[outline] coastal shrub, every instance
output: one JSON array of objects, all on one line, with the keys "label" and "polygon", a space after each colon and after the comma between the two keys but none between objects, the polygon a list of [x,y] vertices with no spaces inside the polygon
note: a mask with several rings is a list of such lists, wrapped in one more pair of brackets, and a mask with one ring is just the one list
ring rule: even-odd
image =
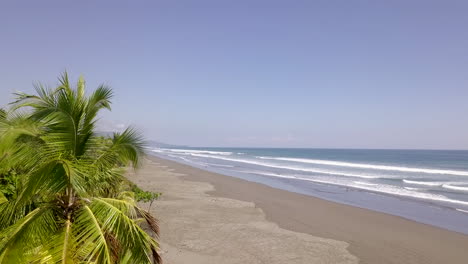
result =
[{"label": "coastal shrub", "polygon": [[149,201],[148,211],[150,211],[152,205],[155,200],[159,199],[159,197],[163,194],[159,192],[157,192],[145,191],[138,187],[137,185],[133,184],[131,190],[135,195],[135,200],[139,202],[143,202],[148,203]]},{"label": "coastal shrub", "polygon": [[10,110],[0,112],[0,263],[160,263],[159,243],[139,226],[140,220],[146,221],[151,231],[158,234],[157,220],[137,205],[134,193],[124,187],[125,166],[138,167],[144,154],[144,145],[141,135],[131,128],[107,138],[98,136],[95,131],[96,117],[100,111],[111,107],[112,90],[104,85],[99,86],[94,92],[86,95],[84,78],[80,78],[74,88],[71,84],[66,72],[59,79],[59,86],[51,90],[40,85],[36,86],[36,94],[17,93]]}]

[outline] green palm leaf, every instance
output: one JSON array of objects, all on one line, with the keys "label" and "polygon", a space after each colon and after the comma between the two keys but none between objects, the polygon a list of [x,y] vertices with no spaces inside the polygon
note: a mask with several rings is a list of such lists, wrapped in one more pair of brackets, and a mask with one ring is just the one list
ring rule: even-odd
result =
[{"label": "green palm leaf", "polygon": [[[73,89],[66,71],[59,79],[59,86],[54,89],[47,88],[39,84],[35,86],[36,95],[17,93],[10,112],[0,109],[0,188],[4,179],[9,179],[14,190],[7,195],[0,193],[0,263],[161,263],[156,240],[147,233],[139,226],[140,220],[146,220],[150,228],[158,235],[158,227],[156,219],[147,212],[136,206],[133,194],[125,190],[126,182],[123,176],[125,166],[130,164],[136,168],[140,163],[144,150],[143,138],[136,130],[129,128],[121,133],[115,133],[112,138],[102,138],[95,135],[96,118],[100,110],[106,109],[110,110],[112,94],[111,88],[101,85],[87,97],[85,80],[81,76]],[[21,112],[24,107],[33,110]]]}]

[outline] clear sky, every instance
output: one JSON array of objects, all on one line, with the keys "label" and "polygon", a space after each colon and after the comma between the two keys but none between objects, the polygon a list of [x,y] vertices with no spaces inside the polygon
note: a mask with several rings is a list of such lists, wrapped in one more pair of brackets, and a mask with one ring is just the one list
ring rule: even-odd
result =
[{"label": "clear sky", "polygon": [[57,83],[57,76],[66,69],[74,79],[83,74],[90,90],[103,81],[115,90],[113,111],[103,114],[101,126],[107,129],[115,129],[129,123],[143,131],[148,138],[168,143],[207,146],[374,148],[411,148],[468,149],[468,1],[393,0],[291,1],[258,0],[126,1],[1,1],[0,6],[0,105],[5,106],[10,100],[12,91],[31,92],[34,80],[53,86]]}]

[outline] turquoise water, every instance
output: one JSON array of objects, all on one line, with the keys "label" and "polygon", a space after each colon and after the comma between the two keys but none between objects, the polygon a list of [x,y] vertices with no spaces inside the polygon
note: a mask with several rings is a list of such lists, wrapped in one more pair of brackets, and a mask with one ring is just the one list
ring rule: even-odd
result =
[{"label": "turquoise water", "polygon": [[394,214],[458,231],[468,233],[468,151],[422,150],[368,150],[334,149],[268,149],[246,148],[174,148],[170,149],[152,148],[152,152],[156,155],[208,170],[265,184],[278,188],[320,197],[326,199]]}]

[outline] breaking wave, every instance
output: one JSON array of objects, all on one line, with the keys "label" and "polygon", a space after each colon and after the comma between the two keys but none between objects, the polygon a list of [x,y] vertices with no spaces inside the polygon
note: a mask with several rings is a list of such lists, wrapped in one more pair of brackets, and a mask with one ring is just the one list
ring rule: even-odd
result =
[{"label": "breaking wave", "polygon": [[265,160],[272,160],[289,161],[293,162],[313,164],[334,166],[345,167],[360,168],[378,170],[392,171],[411,172],[419,173],[436,174],[441,174],[463,176],[468,176],[468,171],[449,170],[433,169],[422,168],[406,167],[395,166],[381,165],[369,164],[355,163],[335,161],[326,160],[304,159],[296,158],[274,157],[257,157]]}]

